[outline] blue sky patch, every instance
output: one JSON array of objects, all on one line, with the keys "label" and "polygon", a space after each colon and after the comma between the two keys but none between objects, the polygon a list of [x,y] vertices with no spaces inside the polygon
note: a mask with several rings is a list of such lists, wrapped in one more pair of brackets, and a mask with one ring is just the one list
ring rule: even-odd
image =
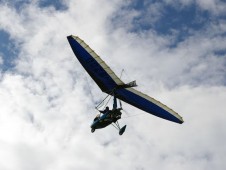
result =
[{"label": "blue sky patch", "polygon": [[42,7],[48,7],[52,6],[53,7],[57,10],[66,10],[67,8],[66,4],[62,1],[64,0],[40,0],[39,2],[39,6]]},{"label": "blue sky patch", "polygon": [[203,29],[212,21],[216,21],[217,18],[213,16],[210,12],[201,10],[197,5],[193,3],[189,5],[185,6],[176,5],[174,6],[165,3],[161,1],[157,1],[155,0],[151,1],[143,0],[137,0],[130,3],[131,4],[127,4],[121,8],[121,11],[127,11],[127,13],[122,12],[121,14],[116,14],[112,21],[116,23],[116,26],[121,26],[120,23],[122,19],[128,20],[127,16],[129,15],[131,11],[135,11],[139,14],[130,20],[132,26],[129,27],[129,31],[137,33],[145,31],[152,30],[158,34],[164,36],[172,35],[176,37],[176,42],[172,43],[172,47],[185,39],[195,31],[199,31]]},{"label": "blue sky patch", "polygon": [[14,68],[14,62],[17,57],[17,55],[19,51],[15,44],[13,40],[11,40],[9,34],[7,32],[0,30],[0,55],[1,55],[3,60],[3,64],[1,69],[4,71],[11,69],[13,66]]},{"label": "blue sky patch", "polygon": [[8,0],[3,0],[1,3],[9,5],[15,7],[15,9],[20,10],[25,6],[23,5],[29,4],[30,0],[10,0],[6,1]]},{"label": "blue sky patch", "polygon": [[220,56],[225,56],[226,54],[226,49],[220,49],[222,50],[218,50],[214,52],[215,55]]},{"label": "blue sky patch", "polygon": [[[54,7],[55,10],[66,10],[67,8],[67,7],[63,0],[39,0],[38,2],[37,0],[37,5],[42,8],[49,7]],[[9,5],[14,6],[16,10],[21,11],[19,10],[23,10],[24,6],[29,4],[32,3],[32,0],[4,0],[1,2],[0,0],[0,3],[5,3]]]}]

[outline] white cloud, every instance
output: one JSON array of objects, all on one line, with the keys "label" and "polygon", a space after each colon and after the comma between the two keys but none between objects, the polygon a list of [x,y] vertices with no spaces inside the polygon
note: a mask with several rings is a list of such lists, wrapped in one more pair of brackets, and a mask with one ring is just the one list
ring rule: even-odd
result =
[{"label": "white cloud", "polygon": [[214,14],[217,15],[224,15],[225,17],[226,13],[225,10],[224,10],[226,6],[226,3],[220,0],[196,0],[197,5],[198,4],[201,9],[209,11]]},{"label": "white cloud", "polygon": [[[118,28],[111,24],[111,19],[117,10],[121,10],[120,5],[125,2],[103,0],[96,2],[86,0],[84,1],[68,1],[69,10],[63,11],[57,11],[51,8],[42,9],[33,4],[24,6],[23,10],[19,12],[8,6],[2,5],[0,9],[0,16],[6,16],[0,19],[1,28],[8,32],[13,39],[21,44],[15,70],[4,73],[0,82],[0,101],[1,105],[0,120],[0,160],[0,169],[14,170],[43,169],[98,169],[102,168],[113,169],[186,169],[221,169],[226,166],[224,154],[226,150],[224,142],[226,135],[224,131],[226,117],[224,103],[226,99],[226,90],[222,83],[225,79],[225,55],[217,56],[213,51],[225,49],[225,38],[220,35],[226,31],[225,22],[207,24],[207,29],[193,34],[174,48],[170,48],[171,37],[160,36],[151,30],[139,34],[127,32],[127,26]],[[74,56],[65,37],[71,34],[80,35],[118,74],[123,67],[131,77],[137,79],[141,89],[176,110],[184,117],[185,123],[180,125],[165,121],[147,114],[140,116],[122,120],[122,125],[127,124],[127,132],[120,138],[114,128],[110,127],[91,134],[89,126],[95,114],[89,87],[96,101],[104,97],[98,88],[92,81]],[[132,115],[142,112],[125,104],[124,108]],[[130,18],[126,24],[132,24]],[[133,11],[130,17],[134,18]]]}]

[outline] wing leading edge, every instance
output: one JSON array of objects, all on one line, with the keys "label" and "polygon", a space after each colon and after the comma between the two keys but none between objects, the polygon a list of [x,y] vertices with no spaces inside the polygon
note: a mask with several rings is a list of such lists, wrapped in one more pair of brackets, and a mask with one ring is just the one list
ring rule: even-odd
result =
[{"label": "wing leading edge", "polygon": [[142,110],[161,118],[174,122],[179,123],[184,123],[182,117],[177,113],[160,102],[149,96],[138,91],[133,88],[121,88],[117,89],[117,87],[125,85],[125,83],[117,77],[117,76],[110,68],[92,49],[82,40],[78,37],[72,35],[67,37],[68,40],[75,55],[85,69],[92,78],[97,84],[104,93],[112,94],[112,90],[115,88],[114,93],[117,97],[125,102],[130,104]]}]

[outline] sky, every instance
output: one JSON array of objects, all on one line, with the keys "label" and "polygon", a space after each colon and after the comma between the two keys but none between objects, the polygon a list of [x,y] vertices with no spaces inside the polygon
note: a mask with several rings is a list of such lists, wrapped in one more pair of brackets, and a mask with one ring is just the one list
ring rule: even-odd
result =
[{"label": "sky", "polygon": [[[216,0],[100,0],[96,1],[90,0],[0,0],[0,131],[0,169],[9,170],[43,170],[108,169],[143,170],[150,169],[167,170],[171,169],[178,170],[221,170],[226,168],[226,123],[226,24],[226,1]],[[91,133],[90,124],[97,113],[95,107],[105,96],[85,71],[74,55],[66,38],[69,35],[76,35],[85,41],[112,69],[119,76],[123,68],[125,72],[121,78],[126,82],[136,80],[138,85],[137,89],[151,96],[165,104],[180,114],[185,122],[181,125],[155,117],[123,102],[123,107],[126,112],[120,122],[121,126],[127,124],[127,129],[121,137],[112,126]]]}]

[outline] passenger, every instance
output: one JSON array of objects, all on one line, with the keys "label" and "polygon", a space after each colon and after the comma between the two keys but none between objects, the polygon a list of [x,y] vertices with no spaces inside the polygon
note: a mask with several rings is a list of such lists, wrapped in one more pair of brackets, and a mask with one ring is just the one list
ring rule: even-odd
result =
[{"label": "passenger", "polygon": [[94,122],[95,121],[100,118],[100,114],[96,114],[98,115],[94,118]]}]

